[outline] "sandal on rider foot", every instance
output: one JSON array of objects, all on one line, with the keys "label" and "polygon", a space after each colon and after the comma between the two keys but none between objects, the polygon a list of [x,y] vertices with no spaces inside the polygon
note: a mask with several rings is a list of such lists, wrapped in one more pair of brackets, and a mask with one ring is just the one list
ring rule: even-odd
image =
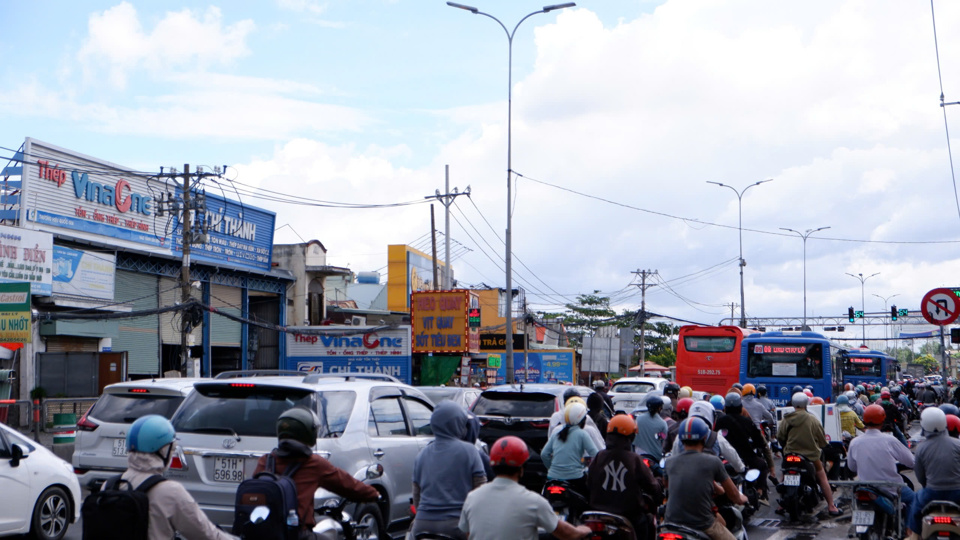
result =
[{"label": "sandal on rider foot", "polygon": [[837,517],[843,515],[843,510],[839,508],[835,511],[831,510],[828,510],[828,514],[832,517]]}]

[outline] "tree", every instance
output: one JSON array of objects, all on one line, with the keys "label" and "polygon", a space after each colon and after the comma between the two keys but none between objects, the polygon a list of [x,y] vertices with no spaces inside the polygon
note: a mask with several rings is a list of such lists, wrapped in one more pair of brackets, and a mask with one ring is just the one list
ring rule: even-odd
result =
[{"label": "tree", "polygon": [[913,363],[919,364],[923,366],[925,371],[925,374],[929,374],[939,372],[940,368],[940,364],[937,359],[932,356],[928,354],[923,354],[913,360]]},{"label": "tree", "polygon": [[577,296],[577,304],[565,304],[566,310],[563,315],[563,322],[566,328],[572,347],[579,349],[582,345],[584,336],[593,334],[596,328],[603,326],[612,326],[617,325],[616,314],[610,307],[610,298],[598,295],[600,291],[595,290],[592,294],[581,294]]}]

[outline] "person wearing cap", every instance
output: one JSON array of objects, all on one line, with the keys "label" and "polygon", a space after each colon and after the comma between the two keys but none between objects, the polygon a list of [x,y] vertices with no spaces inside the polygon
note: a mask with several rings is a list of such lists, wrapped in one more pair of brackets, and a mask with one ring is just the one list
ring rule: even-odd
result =
[{"label": "person wearing cap", "polygon": [[802,455],[813,464],[815,475],[827,502],[828,511],[831,516],[838,516],[843,513],[834,503],[833,494],[821,458],[822,449],[828,445],[823,428],[818,419],[806,411],[810,398],[801,391],[792,395],[792,404],[795,410],[785,415],[779,426],[777,438],[783,449],[783,455],[791,453]]},{"label": "person wearing cap", "polygon": [[637,432],[633,442],[633,446],[638,454],[645,454],[650,456],[657,462],[663,458],[663,446],[668,434],[668,423],[659,415],[663,405],[663,400],[658,396],[650,396],[636,412],[636,420]]},{"label": "person wearing cap", "polygon": [[608,393],[608,386],[606,382],[602,379],[598,379],[593,382],[593,387],[596,393],[599,394],[610,408],[613,409],[614,405],[611,397]]},{"label": "person wearing cap", "polygon": [[680,387],[676,382],[669,382],[663,387],[662,394],[666,400],[664,403],[663,410],[665,414],[670,415],[672,414],[674,409],[678,404]]},{"label": "person wearing cap", "polygon": [[[237,540],[235,537],[220,530],[207,517],[187,490],[179,482],[168,480],[157,484],[147,492],[149,504],[148,540],[170,540],[177,533],[187,540]],[[161,415],[147,415],[139,418],[131,425],[126,436],[127,460],[128,468],[122,475],[120,485],[135,489],[151,477],[162,474],[169,468],[176,446],[176,434],[171,422]]]},{"label": "person wearing cap", "polygon": [[[577,388],[567,388],[562,395],[562,407],[551,416],[548,427],[548,438],[558,432],[565,425],[564,416],[565,407],[572,402],[578,402],[582,404],[586,407],[586,402],[579,394]],[[591,438],[595,445],[600,449],[605,448],[604,436],[599,430],[595,422],[588,415],[584,429]]]},{"label": "person wearing cap", "polygon": [[[873,404],[865,409],[863,423],[866,432],[849,443],[847,464],[851,471],[857,474],[860,479],[867,482],[891,482],[900,484],[899,490],[901,501],[909,508],[915,497],[913,490],[906,486],[898,470],[898,464],[913,470],[915,463],[914,455],[889,433],[883,433],[880,429],[885,419],[885,410],[881,407]],[[894,497],[899,489],[891,487],[882,487],[884,491]]]},{"label": "person wearing cap", "polygon": [[669,458],[666,463],[665,480],[673,496],[668,497],[665,512],[664,523],[674,523],[701,531],[714,540],[735,540],[734,536],[727,529],[722,519],[714,511],[714,496],[724,494],[735,504],[747,504],[747,500],[729,477],[721,460],[716,456],[704,451],[705,444],[713,432],[700,417],[692,416],[679,423],[678,436],[684,451]]},{"label": "person wearing cap", "polygon": [[632,416],[625,414],[617,414],[609,421],[606,438],[607,448],[598,453],[590,465],[587,477],[589,509],[612,513],[625,517],[632,522],[638,538],[651,538],[655,536],[653,513],[662,502],[663,495],[661,486],[641,457],[632,450],[632,443],[637,432],[637,425]]},{"label": "person wearing cap", "polygon": [[908,526],[914,538],[921,529],[921,514],[924,507],[933,500],[946,500],[960,504],[960,440],[948,436],[946,415],[940,408],[928,407],[921,412],[920,424],[926,439],[916,449],[914,471],[917,479],[922,488],[918,490],[911,508]]},{"label": "person wearing cap", "polygon": [[590,534],[591,530],[584,525],[576,526],[559,519],[548,501],[539,494],[530,490],[519,484],[524,465],[529,458],[529,451],[522,439],[514,436],[506,436],[494,442],[490,450],[490,456],[496,476],[494,480],[470,492],[467,496],[460,515],[459,528],[472,540],[501,540],[505,539],[538,540],[540,528],[561,540],[577,540]]}]

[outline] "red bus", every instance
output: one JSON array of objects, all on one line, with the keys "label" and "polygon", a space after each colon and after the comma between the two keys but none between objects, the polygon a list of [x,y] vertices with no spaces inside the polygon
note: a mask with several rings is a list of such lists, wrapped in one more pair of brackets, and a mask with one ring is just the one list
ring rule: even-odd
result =
[{"label": "red bus", "polygon": [[689,325],[680,327],[676,359],[676,382],[681,386],[689,386],[695,390],[724,395],[739,378],[740,372],[741,344],[744,337],[758,332],[754,330],[744,329],[734,326],[724,326],[714,327],[708,326]]}]

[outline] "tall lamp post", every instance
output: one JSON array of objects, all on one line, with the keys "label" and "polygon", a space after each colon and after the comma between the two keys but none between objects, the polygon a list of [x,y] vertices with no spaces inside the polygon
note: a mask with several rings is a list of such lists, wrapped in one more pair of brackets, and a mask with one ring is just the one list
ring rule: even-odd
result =
[{"label": "tall lamp post", "polygon": [[861,283],[861,294],[862,304],[861,309],[862,317],[863,341],[863,345],[866,345],[865,324],[865,304],[864,287],[865,281],[880,274],[878,272],[864,278],[863,273],[859,273],[856,275],[849,273],[845,274],[858,279]]},{"label": "tall lamp post", "polygon": [[815,229],[807,229],[805,233],[800,232],[789,228],[779,228],[782,230],[794,233],[801,237],[803,241],[803,319],[802,330],[807,331],[807,308],[806,285],[806,241],[808,237],[817,232],[831,228],[827,226]]},{"label": "tall lamp post", "polygon": [[744,193],[752,187],[768,182],[772,181],[772,179],[766,179],[751,184],[739,191],[734,187],[719,182],[707,181],[708,183],[731,189],[738,196],[738,211],[739,219],[738,223],[739,239],[739,256],[740,278],[740,295],[741,299],[740,306],[740,324],[741,328],[746,328],[745,308],[744,287],[744,273],[743,269],[746,264],[743,258],[742,239],[742,198]]},{"label": "tall lamp post", "polygon": [[506,34],[508,41],[508,113],[507,136],[507,217],[505,235],[505,263],[507,306],[506,305],[505,376],[506,383],[510,384],[514,383],[513,352],[512,281],[512,207],[511,203],[512,177],[512,40],[520,24],[533,15],[549,12],[575,6],[574,2],[544,6],[541,10],[530,13],[525,16],[517,23],[512,32],[497,18],[474,7],[447,1],[447,5],[456,8],[465,10],[475,14],[482,15],[494,20],[502,27]]},{"label": "tall lamp post", "polygon": [[[872,295],[883,300],[884,304],[884,313],[888,313],[888,301],[894,297],[899,295],[899,293],[886,297],[884,297],[874,293]],[[889,336],[887,330],[887,325],[885,322],[884,327],[885,331],[884,336],[886,340]]]}]

